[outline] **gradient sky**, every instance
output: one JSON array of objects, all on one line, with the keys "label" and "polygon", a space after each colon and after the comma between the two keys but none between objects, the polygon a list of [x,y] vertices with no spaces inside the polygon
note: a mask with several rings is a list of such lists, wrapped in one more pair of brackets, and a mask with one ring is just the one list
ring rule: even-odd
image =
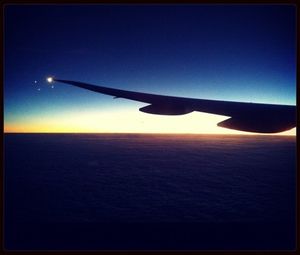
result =
[{"label": "gradient sky", "polygon": [[[296,105],[296,7],[291,5],[7,5],[5,9],[4,40],[4,132],[128,132],[189,133],[246,133],[217,127],[216,124],[227,117],[196,112],[181,116],[164,116],[145,114],[137,110],[146,104],[111,97],[61,84],[54,84],[54,88],[45,83],[45,78],[50,75],[63,79],[74,80],[123,89],[160,94],[209,99]],[[287,133],[295,134],[295,129]]]}]

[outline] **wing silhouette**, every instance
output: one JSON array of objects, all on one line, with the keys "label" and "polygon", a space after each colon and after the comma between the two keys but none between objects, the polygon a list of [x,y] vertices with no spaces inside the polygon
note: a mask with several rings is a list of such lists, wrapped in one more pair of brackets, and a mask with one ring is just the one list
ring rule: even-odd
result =
[{"label": "wing silhouette", "polygon": [[165,115],[180,115],[189,113],[195,111],[203,112],[220,115],[228,116],[229,118],[219,123],[218,126],[231,129],[250,132],[265,133],[274,133],[288,130],[296,126],[296,106],[239,102],[199,99],[179,97],[152,94],[130,91],[111,88],[73,81],[57,79],[53,78],[54,81],[71,85],[81,88],[100,93],[112,96],[116,98],[123,98],[150,104],[139,109],[141,111],[147,113]]}]

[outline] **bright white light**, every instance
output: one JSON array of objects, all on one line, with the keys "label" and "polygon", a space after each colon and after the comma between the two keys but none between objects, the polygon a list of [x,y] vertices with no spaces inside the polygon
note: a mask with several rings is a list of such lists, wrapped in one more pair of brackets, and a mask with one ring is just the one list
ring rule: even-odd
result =
[{"label": "bright white light", "polygon": [[47,81],[48,83],[52,83],[53,81],[53,77],[47,77]]}]

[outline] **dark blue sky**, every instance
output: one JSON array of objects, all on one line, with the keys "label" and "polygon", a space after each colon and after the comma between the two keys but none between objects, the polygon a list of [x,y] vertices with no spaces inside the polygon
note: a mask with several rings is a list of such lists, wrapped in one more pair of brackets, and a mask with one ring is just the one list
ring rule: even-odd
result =
[{"label": "dark blue sky", "polygon": [[5,124],[23,122],[25,116],[31,116],[32,123],[37,116],[55,115],[66,110],[73,111],[86,106],[107,109],[127,107],[137,111],[136,105],[125,101],[113,102],[110,97],[58,84],[52,90],[44,81],[46,76],[53,75],[58,78],[80,81],[124,89],[180,96],[237,101],[258,102],[296,105],[296,24],[295,7],[290,5],[123,5],[9,5],[5,9],[4,43],[5,49],[4,92]]}]

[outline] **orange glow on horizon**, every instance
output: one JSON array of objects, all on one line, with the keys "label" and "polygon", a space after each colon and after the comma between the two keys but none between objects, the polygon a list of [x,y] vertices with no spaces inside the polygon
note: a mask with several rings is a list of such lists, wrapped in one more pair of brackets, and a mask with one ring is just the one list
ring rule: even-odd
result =
[{"label": "orange glow on horizon", "polygon": [[[12,121],[8,123],[4,122],[4,132],[7,133],[158,133],[181,134],[233,134],[260,135],[257,133],[252,133],[239,131],[218,127],[217,123],[226,119],[229,117],[196,112],[185,115],[177,116],[166,116],[147,114],[138,111],[126,110],[117,110],[108,112],[98,111],[92,111],[89,109],[74,113],[74,112],[58,114],[51,116],[42,116],[33,118],[29,118],[24,117],[21,123],[16,121]],[[296,136],[296,128],[287,131],[269,135],[285,135]]]}]

